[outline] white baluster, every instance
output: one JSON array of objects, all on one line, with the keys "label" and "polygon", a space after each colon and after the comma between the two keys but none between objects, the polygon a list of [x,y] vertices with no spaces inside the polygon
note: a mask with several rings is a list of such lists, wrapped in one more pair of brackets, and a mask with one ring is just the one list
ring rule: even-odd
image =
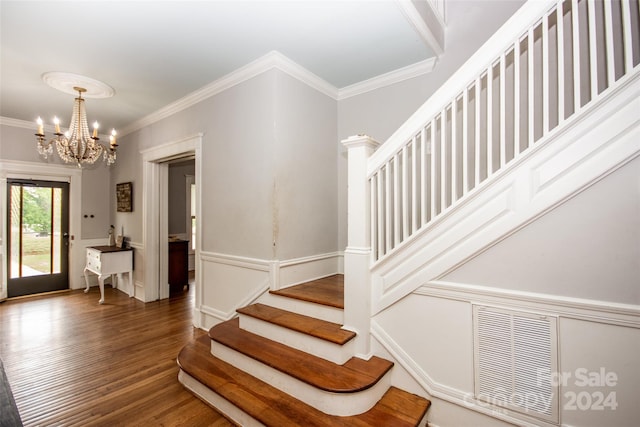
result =
[{"label": "white baluster", "polygon": [[[633,56],[632,33],[632,25],[631,16],[630,5],[628,0],[621,0],[621,9],[623,28],[624,61],[625,67],[624,71],[626,75],[628,73],[633,69]],[[640,10],[640,4],[638,8]]]},{"label": "white baluster", "polygon": [[528,33],[528,110],[528,128],[527,149],[534,143],[535,133],[535,116],[534,112],[535,108],[534,99],[535,90],[534,83],[535,82],[534,75],[534,62],[535,57],[534,52],[534,28],[530,27]]},{"label": "white baluster", "polygon": [[410,222],[409,213],[409,195],[408,176],[409,172],[408,161],[408,149],[406,144],[402,150],[402,182],[401,186],[402,192],[401,196],[402,226],[402,241],[406,240],[409,235],[409,228]]},{"label": "white baluster", "polygon": [[436,213],[436,153],[435,134],[436,122],[436,118],[432,118],[430,126],[430,144],[431,148],[430,171],[430,179],[431,195],[430,200],[431,216],[431,220],[435,219]]},{"label": "white baluster", "polygon": [[421,193],[420,207],[421,215],[421,226],[424,226],[427,222],[427,200],[428,195],[427,188],[427,168],[426,163],[428,152],[428,148],[426,138],[426,129],[424,126],[421,130],[421,146],[420,169],[420,177],[421,181],[420,185]]},{"label": "white baluster", "polygon": [[549,107],[550,103],[549,98],[549,71],[550,63],[549,40],[549,15],[545,15],[542,19],[542,134],[543,136],[547,134],[549,130],[550,109]]},{"label": "white baluster", "polygon": [[390,174],[391,166],[391,161],[388,161],[384,170],[385,176],[385,235],[385,253],[389,252],[392,248],[393,243],[392,236],[393,224],[392,220],[393,216],[392,211],[392,205],[390,197],[391,193],[391,178]]},{"label": "white baluster", "polygon": [[589,40],[590,75],[590,86],[591,90],[590,101],[594,100],[598,93],[598,88],[597,53],[596,27],[595,4],[594,0],[587,0],[588,14]]},{"label": "white baluster", "polygon": [[481,118],[481,104],[480,100],[481,92],[481,81],[480,77],[477,77],[475,83],[475,101],[474,144],[474,173],[475,177],[474,182],[474,189],[480,184],[480,166],[481,156],[480,152],[481,136],[481,128],[480,124]]},{"label": "white baluster", "polygon": [[564,24],[563,3],[560,3],[557,7],[557,45],[558,89],[558,126],[565,120],[565,84],[564,65],[565,61],[564,48]]},{"label": "white baluster", "polygon": [[410,234],[413,234],[418,228],[418,211],[419,201],[417,179],[418,149],[418,144],[416,136],[414,136],[412,142],[412,158],[411,181],[411,188],[412,192],[411,201],[411,229]]},{"label": "white baluster", "polygon": [[453,101],[451,109],[451,133],[450,137],[451,153],[450,163],[451,175],[451,181],[450,202],[452,206],[457,199],[457,173],[458,175],[457,166],[457,102],[458,102],[456,97]]},{"label": "white baluster", "polygon": [[574,106],[574,115],[581,109],[581,82],[580,59],[580,41],[579,20],[580,16],[578,0],[572,0],[572,7],[571,11],[572,17],[572,42],[573,64],[573,76]]},{"label": "white baluster", "polygon": [[468,149],[468,138],[469,140],[468,131],[468,96],[469,88],[465,87],[463,94],[462,107],[462,168],[462,178],[463,182],[462,191],[462,195],[465,195],[469,190],[468,179],[469,181],[469,165],[468,158],[469,154]]},{"label": "white baluster", "polygon": [[612,1],[604,1],[604,28],[606,48],[607,87],[611,87],[615,81],[615,56],[613,36],[613,32],[614,28],[612,14]]},{"label": "white baluster", "polygon": [[514,46],[514,107],[513,112],[514,124],[513,147],[513,158],[517,157],[520,153],[520,84],[521,80],[520,71],[521,54],[520,39],[518,39]]},{"label": "white baluster", "polygon": [[441,128],[440,141],[440,200],[441,204],[440,208],[440,212],[443,212],[446,208],[446,106],[442,111],[440,117]]},{"label": "white baluster", "polygon": [[394,207],[393,211],[394,233],[394,248],[400,243],[401,239],[401,220],[402,216],[400,202],[401,204],[400,197],[401,192],[400,185],[400,173],[399,156],[397,152],[393,159],[394,163],[393,177],[394,191]]},{"label": "white baluster", "polygon": [[493,64],[490,64],[487,73],[487,102],[486,121],[487,119],[486,128],[487,137],[486,146],[487,168],[487,178],[492,175],[493,171]]},{"label": "white baluster", "polygon": [[506,88],[506,75],[505,52],[500,56],[499,69],[500,96],[499,99],[500,122],[499,139],[499,158],[500,168],[504,167],[506,160]]}]

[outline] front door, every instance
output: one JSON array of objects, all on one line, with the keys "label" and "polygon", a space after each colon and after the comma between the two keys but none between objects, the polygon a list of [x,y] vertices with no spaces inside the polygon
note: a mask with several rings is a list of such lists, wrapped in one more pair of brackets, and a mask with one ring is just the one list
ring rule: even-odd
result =
[{"label": "front door", "polygon": [[26,180],[21,179],[7,179],[7,204],[8,208],[7,221],[8,238],[7,245],[7,289],[8,297],[13,297],[66,289],[69,288],[68,274],[69,190],[69,184],[65,182]]}]

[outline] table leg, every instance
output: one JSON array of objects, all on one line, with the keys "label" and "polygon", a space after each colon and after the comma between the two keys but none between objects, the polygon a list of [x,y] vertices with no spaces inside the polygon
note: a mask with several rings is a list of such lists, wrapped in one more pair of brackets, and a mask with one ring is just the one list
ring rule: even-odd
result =
[{"label": "table leg", "polygon": [[84,291],[86,293],[88,293],[90,288],[89,281],[88,272],[87,274],[88,268],[87,270],[86,266],[83,272],[85,280],[86,287]]},{"label": "table leg", "polygon": [[99,304],[104,304],[105,299],[104,298],[104,281],[107,276],[108,275],[99,275],[98,278],[99,286],[101,297],[99,301]]},{"label": "table leg", "polygon": [[128,271],[127,274],[129,290],[129,294],[130,298],[135,296],[135,291],[132,273],[132,271]]}]

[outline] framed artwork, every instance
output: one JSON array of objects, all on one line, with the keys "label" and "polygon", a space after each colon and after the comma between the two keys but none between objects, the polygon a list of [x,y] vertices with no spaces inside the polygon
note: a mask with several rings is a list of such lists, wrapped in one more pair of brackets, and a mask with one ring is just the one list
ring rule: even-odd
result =
[{"label": "framed artwork", "polygon": [[117,212],[132,212],[132,185],[131,181],[126,183],[120,183],[116,185],[117,207]]}]

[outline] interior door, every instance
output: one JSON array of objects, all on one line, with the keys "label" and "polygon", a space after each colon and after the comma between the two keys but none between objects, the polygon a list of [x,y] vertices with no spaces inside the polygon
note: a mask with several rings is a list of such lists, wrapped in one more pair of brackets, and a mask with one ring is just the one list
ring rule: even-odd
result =
[{"label": "interior door", "polygon": [[69,226],[69,184],[66,182],[8,179],[7,184],[7,276],[7,289],[8,297],[13,297],[66,289],[69,288],[68,272]]}]

